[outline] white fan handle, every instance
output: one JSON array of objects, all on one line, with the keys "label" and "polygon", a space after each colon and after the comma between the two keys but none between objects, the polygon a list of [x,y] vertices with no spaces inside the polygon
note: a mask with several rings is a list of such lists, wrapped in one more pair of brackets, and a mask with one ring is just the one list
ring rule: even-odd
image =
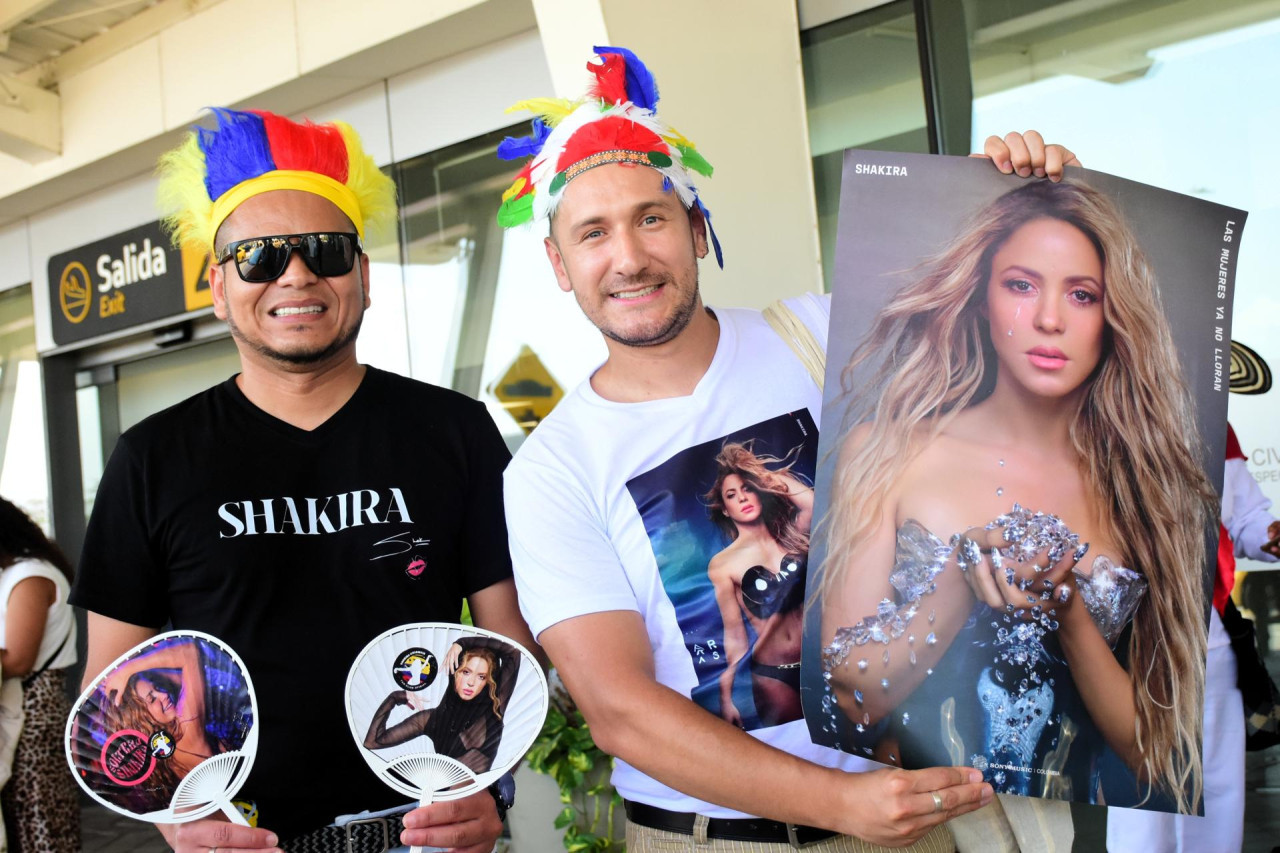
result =
[{"label": "white fan handle", "polygon": [[[429,790],[425,790],[419,802],[420,807],[430,805],[433,801],[433,791]],[[424,853],[428,849],[421,846],[412,846],[410,849],[410,853]],[[430,850],[435,850],[439,848],[433,848]]]},{"label": "white fan handle", "polygon": [[236,806],[229,800],[225,800],[219,803],[220,809],[229,819],[233,823],[243,826],[249,826],[248,820]]}]

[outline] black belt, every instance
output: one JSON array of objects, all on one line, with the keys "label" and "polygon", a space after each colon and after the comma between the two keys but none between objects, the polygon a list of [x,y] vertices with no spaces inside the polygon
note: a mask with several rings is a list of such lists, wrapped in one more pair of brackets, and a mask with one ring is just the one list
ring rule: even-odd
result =
[{"label": "black belt", "polygon": [[330,825],[295,838],[281,845],[288,853],[380,853],[401,846],[400,835],[403,829],[403,813],[386,816],[354,819],[341,826]]},{"label": "black belt", "polygon": [[[790,824],[763,818],[742,818],[734,819],[708,818],[707,837],[728,840],[769,842],[788,845],[798,849],[838,835],[833,831],[805,825]],[[697,815],[670,811],[641,803],[630,801],[623,801],[628,820],[645,827],[692,836]]]}]

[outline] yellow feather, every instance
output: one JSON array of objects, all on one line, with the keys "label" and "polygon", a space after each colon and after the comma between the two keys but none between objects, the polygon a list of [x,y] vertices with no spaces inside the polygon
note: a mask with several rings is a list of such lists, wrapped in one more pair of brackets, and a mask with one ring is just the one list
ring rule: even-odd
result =
[{"label": "yellow feather", "polygon": [[662,138],[673,145],[677,144],[692,148],[697,148],[691,141],[676,129],[669,127],[666,134],[663,134]]},{"label": "yellow feather", "polygon": [[161,157],[157,169],[158,176],[157,201],[164,214],[163,222],[175,246],[186,244],[198,245],[201,249],[212,250],[215,236],[212,224],[213,202],[209,197],[204,182],[206,170],[204,155],[193,132],[186,136],[181,144]]},{"label": "yellow feather", "polygon": [[542,116],[545,124],[549,127],[553,127],[562,119],[573,111],[575,107],[575,103],[565,99],[555,98],[534,98],[520,101],[508,108],[506,113],[525,110]]},{"label": "yellow feather", "polygon": [[364,150],[359,136],[351,126],[341,121],[334,121],[346,145],[348,156],[348,174],[347,185],[356,196],[365,225],[366,242],[376,242],[394,237],[398,213],[395,182],[380,170],[372,158]]}]

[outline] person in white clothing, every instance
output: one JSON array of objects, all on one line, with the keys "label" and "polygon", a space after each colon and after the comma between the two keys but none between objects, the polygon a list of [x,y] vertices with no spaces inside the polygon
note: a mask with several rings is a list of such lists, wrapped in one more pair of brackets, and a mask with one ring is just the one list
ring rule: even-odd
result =
[{"label": "person in white clothing", "polygon": [[66,692],[65,668],[76,664],[76,623],[68,600],[72,568],[66,557],[22,509],[0,497],[0,669],[5,679],[21,680],[24,724],[14,754],[12,773],[0,796],[6,827],[6,835],[14,849],[29,853],[71,853],[80,849],[78,793],[62,754],[63,733],[71,708]]},{"label": "person in white clothing", "polygon": [[[737,713],[725,711],[721,678],[729,662],[721,613],[707,567],[725,542],[710,523],[704,497],[716,482],[715,457],[725,446],[747,443],[802,482],[816,449],[821,394],[799,359],[757,311],[704,307],[698,289],[698,260],[720,248],[690,173],[709,175],[711,168],[688,139],[657,120],[654,78],[629,50],[600,46],[592,94],[578,102],[539,100],[531,137],[504,141],[500,157],[533,156],[505,195],[498,221],[508,227],[549,216],[548,257],[562,291],[569,292],[604,337],[609,357],[536,428],[506,472],[504,495],[521,610],[590,724],[597,745],[617,758],[613,781],[627,804],[627,850],[677,849],[770,850],[817,842],[817,851],[872,850],[884,845],[922,850],[953,850],[944,821],[992,801],[992,792],[974,768],[888,769],[813,744],[801,719],[775,724],[757,708],[748,667],[741,667],[728,689]],[[988,140],[986,152],[1004,171],[1058,176],[1073,154],[1030,133]],[[820,343],[825,344],[828,302],[808,295],[787,304]],[[762,566],[763,599],[786,572]]]}]

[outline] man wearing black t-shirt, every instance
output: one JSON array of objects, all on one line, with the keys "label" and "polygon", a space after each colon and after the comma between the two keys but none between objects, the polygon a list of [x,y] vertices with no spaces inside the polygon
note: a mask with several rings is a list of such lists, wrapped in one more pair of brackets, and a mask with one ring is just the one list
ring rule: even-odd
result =
[{"label": "man wearing black t-shirt", "polygon": [[[457,621],[465,597],[476,623],[536,648],[516,608],[501,502],[501,475],[509,454],[483,405],[459,394],[363,366],[356,361],[355,342],[369,298],[369,259],[360,249],[366,230],[395,217],[394,191],[345,125],[300,125],[270,114],[217,110],[218,129],[199,131],[162,161],[161,193],[182,207],[171,221],[179,240],[201,242],[216,252],[209,276],[216,314],[228,323],[241,357],[242,373],[144,421],[123,434],[105,470],[88,530],[73,602],[90,610],[87,680],[92,680],[118,656],[166,626],[203,631],[222,639],[244,659],[258,698],[260,745],[252,772],[238,798],[252,803],[263,828],[245,828],[212,818],[162,830],[176,851],[303,849],[344,849],[348,830],[328,826],[340,815],[391,810],[404,802],[364,764],[346,722],[343,693],[347,670],[366,643],[388,628],[413,621]],[[396,843],[488,852],[501,828],[493,796],[485,793],[409,811],[399,822],[353,824],[358,849],[381,850],[384,827]]]}]

